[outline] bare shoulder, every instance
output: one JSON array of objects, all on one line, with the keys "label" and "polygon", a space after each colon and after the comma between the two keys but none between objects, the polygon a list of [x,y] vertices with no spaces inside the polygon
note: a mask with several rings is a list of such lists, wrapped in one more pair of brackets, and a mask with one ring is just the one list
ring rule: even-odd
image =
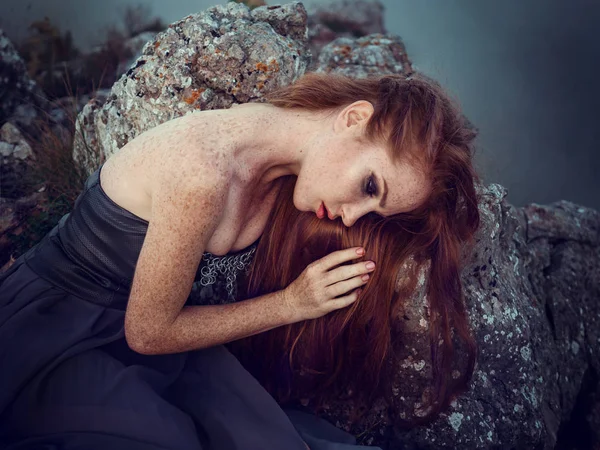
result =
[{"label": "bare shoulder", "polygon": [[146,131],[130,141],[122,148],[105,162],[101,174],[101,185],[109,197],[119,205],[147,221],[150,219],[153,200],[156,192],[166,187],[175,186],[179,189],[202,189],[208,185],[213,185],[218,189],[218,183],[225,183],[233,166],[231,146],[226,137],[211,133],[218,115],[203,114],[192,114],[171,120]]},{"label": "bare shoulder", "polygon": [[[201,219],[202,214],[222,212],[229,189],[233,171],[232,155],[226,142],[214,142],[210,146],[200,138],[205,132],[206,120],[195,120],[189,115],[166,124],[153,138],[160,147],[152,161],[151,176],[151,220],[160,218],[160,209],[170,210],[193,221]],[[179,207],[179,211],[172,210]]]},{"label": "bare shoulder", "polygon": [[230,146],[224,137],[211,134],[211,124],[216,117],[209,111],[203,111],[202,114],[191,114],[168,121],[150,130],[139,137],[141,141],[139,158],[149,160],[152,166],[151,168],[153,187],[176,176],[183,183],[188,183],[192,186],[204,185],[204,181],[214,177],[220,179],[228,177],[232,166]]}]

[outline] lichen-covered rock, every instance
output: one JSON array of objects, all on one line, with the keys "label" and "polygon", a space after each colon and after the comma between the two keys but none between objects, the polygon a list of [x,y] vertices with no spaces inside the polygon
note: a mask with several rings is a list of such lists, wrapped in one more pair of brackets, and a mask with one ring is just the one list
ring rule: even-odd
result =
[{"label": "lichen-covered rock", "polygon": [[317,60],[322,48],[336,38],[358,38],[373,34],[386,34],[383,15],[384,7],[379,0],[339,0],[321,4],[313,3],[308,9],[308,32],[310,49],[313,55],[313,61],[309,67],[311,71],[317,64]]},{"label": "lichen-covered rock", "polygon": [[15,198],[22,194],[21,187],[21,182],[33,161],[35,160],[35,156],[30,146],[16,126],[7,121],[0,129],[0,191],[3,197]]},{"label": "lichen-covered rock", "polygon": [[25,161],[28,159],[35,159],[34,155],[30,146],[25,140],[16,126],[15,126],[9,122],[3,125],[0,129],[0,156],[2,156],[2,164],[8,164],[10,159]]},{"label": "lichen-covered rock", "polygon": [[0,28],[0,126],[8,121],[18,124],[21,129],[28,128],[38,116],[38,108],[46,106],[46,102],[42,93],[33,80],[28,76],[25,64],[6,34]]},{"label": "lichen-covered rock", "polygon": [[431,374],[429,351],[427,300],[423,290],[423,276],[413,298],[408,301],[398,319],[398,335],[405,344],[392,393],[358,426],[351,429],[343,418],[352,406],[342,403],[330,405],[329,418],[347,430],[363,436],[363,442],[404,449],[465,448],[554,448],[561,430],[562,439],[568,439],[568,420],[575,411],[580,417],[579,430],[587,430],[589,440],[600,443],[598,416],[600,345],[600,212],[563,201],[548,206],[532,205],[518,209],[505,202],[506,191],[498,184],[481,189],[480,211],[483,219],[472,258],[463,271],[462,278],[470,321],[480,348],[480,352],[470,391],[452,403],[451,408],[433,424],[408,431],[393,428],[386,413],[388,406],[395,406],[403,419],[420,415],[422,397]]},{"label": "lichen-covered rock", "polygon": [[[396,336],[401,342],[396,382],[360,423],[350,429],[347,415],[353,404],[340,402],[330,404],[326,414],[333,423],[356,434],[362,443],[378,445],[386,449],[481,448],[551,448],[567,435],[573,411],[581,410],[582,427],[598,442],[598,400],[600,291],[600,213],[568,202],[516,208],[505,202],[506,190],[495,184],[479,188],[482,225],[478,233],[476,248],[462,274],[470,325],[481,348],[470,390],[453,402],[450,409],[431,425],[403,432],[397,421],[421,415],[431,374],[425,272],[421,273],[417,291],[406,303],[396,322]],[[245,5],[233,3],[214,7],[176,22],[144,47],[143,54],[113,88],[106,104],[89,102],[79,118],[80,130],[93,152],[87,162],[90,172],[104,159],[140,133],[167,120],[196,110],[227,108],[233,104],[260,100],[273,87],[291,83],[306,71],[311,57],[307,45],[307,15],[301,3],[293,3],[249,10]],[[374,34],[362,37],[341,37],[323,47],[315,71],[338,71],[354,77],[363,77],[373,73],[412,73],[401,39],[394,36]],[[83,141],[77,141],[76,153],[81,156]],[[396,420],[389,412],[397,410]]]},{"label": "lichen-covered rock", "polygon": [[[251,11],[246,5],[233,3],[211,7],[204,12],[191,15],[171,25],[144,46],[142,55],[130,69],[113,87],[108,101],[98,109],[93,103],[84,112],[85,126],[78,125],[74,147],[74,158],[91,172],[106,158],[142,132],[168,120],[198,110],[227,108],[234,103],[243,103],[261,98],[264,93],[283,84],[288,84],[304,73],[311,55],[307,50],[306,11],[302,3],[297,2],[281,5],[255,8]],[[85,143],[96,151],[95,161],[85,161]]]},{"label": "lichen-covered rock", "polygon": [[156,34],[155,32],[146,31],[141,33],[126,40],[123,44],[124,51],[132,56],[125,61],[119,63],[117,69],[117,77],[119,77],[127,71],[135,62],[137,58],[141,56],[141,52],[146,43],[152,40]]},{"label": "lichen-covered rock", "polygon": [[398,36],[377,34],[357,38],[348,38],[340,37],[325,46],[321,51],[318,58],[318,63],[313,71],[318,72],[328,72],[332,71],[357,78],[363,78],[373,74],[392,73],[409,75],[413,70],[402,41]]}]

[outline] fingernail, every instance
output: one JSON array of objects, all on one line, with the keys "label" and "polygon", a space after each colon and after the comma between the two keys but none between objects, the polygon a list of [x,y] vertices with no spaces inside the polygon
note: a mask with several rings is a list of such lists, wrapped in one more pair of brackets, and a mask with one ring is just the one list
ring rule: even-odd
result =
[{"label": "fingernail", "polygon": [[373,269],[375,267],[375,263],[373,262],[369,262],[366,264],[366,268],[369,269]]},{"label": "fingernail", "polygon": [[358,248],[356,251],[356,253],[360,255],[364,254],[364,249],[362,248]]}]

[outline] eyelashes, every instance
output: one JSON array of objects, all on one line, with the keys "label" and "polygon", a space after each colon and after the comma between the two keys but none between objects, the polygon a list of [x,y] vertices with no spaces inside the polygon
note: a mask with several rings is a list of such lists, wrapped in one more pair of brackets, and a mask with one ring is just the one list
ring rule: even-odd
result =
[{"label": "eyelashes", "polygon": [[368,196],[373,197],[377,196],[378,188],[377,189],[377,184],[373,175],[370,175],[367,179],[364,190],[365,194],[370,195]]}]

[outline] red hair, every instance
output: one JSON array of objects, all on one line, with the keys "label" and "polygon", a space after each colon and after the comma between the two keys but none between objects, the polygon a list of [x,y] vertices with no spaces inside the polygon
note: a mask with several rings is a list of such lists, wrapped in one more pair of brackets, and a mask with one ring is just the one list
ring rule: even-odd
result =
[{"label": "red hair", "polygon": [[[433,188],[426,202],[411,212],[384,217],[371,213],[362,217],[349,229],[340,220],[319,220],[314,214],[295,210],[292,199],[296,177],[285,177],[276,205],[260,241],[247,277],[240,292],[248,298],[283,289],[298,277],[308,264],[334,251],[360,245],[367,251],[362,260],[374,260],[378,266],[356,301],[350,306],[319,318],[281,327],[228,344],[230,349],[246,367],[281,404],[310,397],[317,413],[327,400],[353,397],[362,410],[389,388],[394,370],[394,322],[405,300],[414,292],[419,271],[426,268],[433,383],[428,415],[406,422],[411,425],[428,423],[447,407],[454,396],[466,389],[473,372],[478,347],[470,332],[460,279],[461,263],[468,253],[480,221],[475,183],[479,181],[472,165],[472,142],[476,134],[455,104],[435,81],[423,76],[380,75],[357,79],[338,74],[307,73],[293,84],[267,94],[266,100],[277,107],[336,112],[358,100],[368,100],[375,109],[366,127],[363,141],[383,143],[393,160],[410,161],[425,170]],[[462,340],[467,365],[458,379],[452,378],[453,362],[457,354],[452,338]]]}]

